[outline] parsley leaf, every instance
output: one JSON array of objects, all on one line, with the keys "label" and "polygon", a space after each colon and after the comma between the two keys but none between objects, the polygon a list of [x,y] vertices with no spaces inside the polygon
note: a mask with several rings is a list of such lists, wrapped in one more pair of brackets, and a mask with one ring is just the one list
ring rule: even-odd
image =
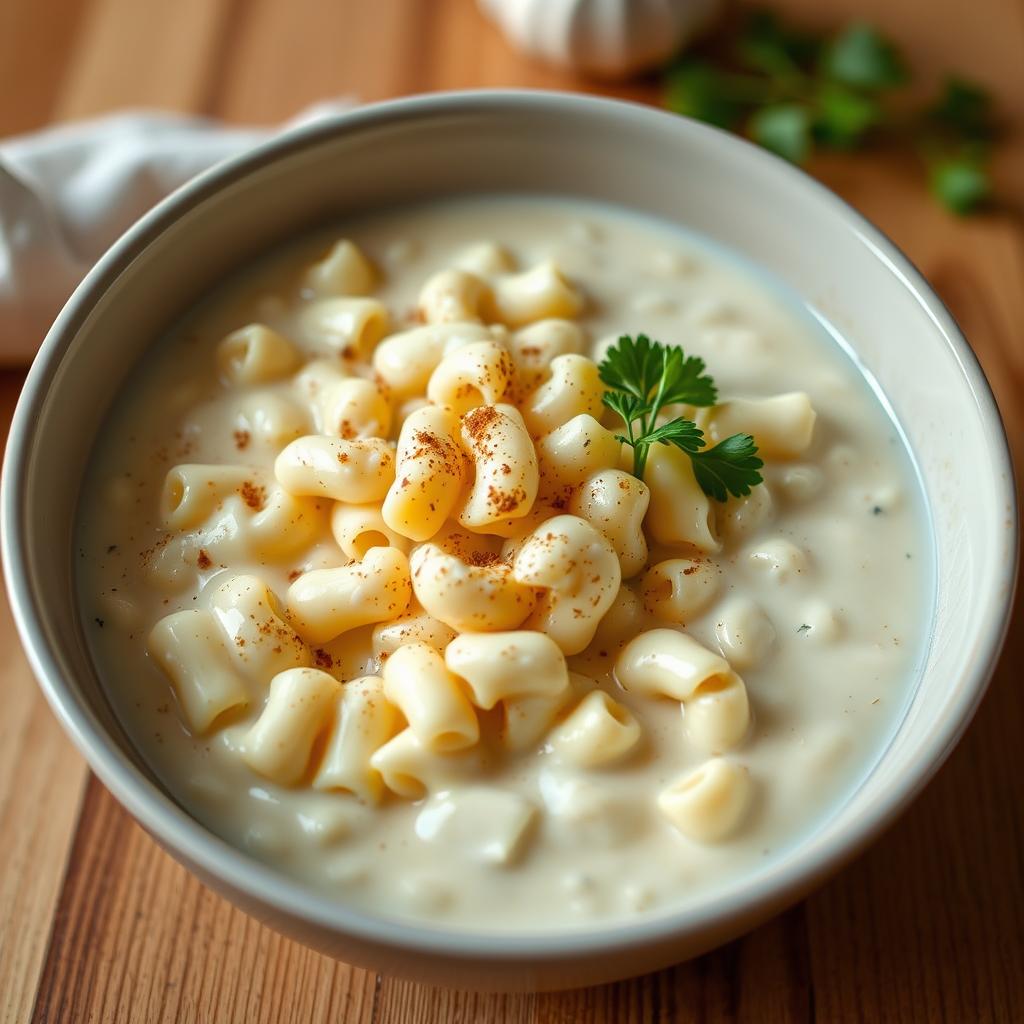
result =
[{"label": "parsley leaf", "polygon": [[649,411],[649,404],[629,393],[620,391],[604,392],[602,399],[604,405],[619,414],[628,429],[632,429],[631,424],[646,415]]},{"label": "parsley leaf", "polygon": [[599,368],[600,378],[608,386],[632,395],[645,402],[661,379],[663,360],[662,347],[656,342],[652,344],[647,335],[641,334],[634,340],[631,336],[621,335],[617,343],[609,348]]},{"label": "parsley leaf", "polygon": [[810,153],[812,144],[810,111],[800,103],[781,103],[763,108],[752,116],[748,128],[751,138],[761,146],[794,163],[802,163]]},{"label": "parsley leaf", "polygon": [[689,453],[697,452],[705,446],[703,433],[693,421],[683,418],[679,418],[663,425],[635,440],[639,444],[650,444],[655,443],[672,444]]},{"label": "parsley leaf", "polygon": [[764,85],[754,78],[719,70],[708,61],[688,60],[677,65],[667,73],[664,86],[664,104],[670,111],[728,129],[749,103],[759,102],[764,94]]},{"label": "parsley leaf", "polygon": [[997,131],[990,96],[977,86],[955,77],[945,80],[943,92],[926,113],[933,125],[963,139],[974,141],[987,141],[993,138]]},{"label": "parsley leaf", "polygon": [[826,54],[824,62],[824,71],[834,80],[846,85],[871,91],[880,91],[902,84],[908,77],[901,55],[895,46],[884,38],[872,27],[863,23],[853,23],[833,41]]},{"label": "parsley leaf", "polygon": [[713,380],[704,373],[706,365],[699,357],[687,357],[678,346],[666,347],[640,333],[635,340],[630,336],[621,336],[616,344],[609,349],[599,368],[600,379],[610,387],[635,397],[640,402],[631,418],[645,416],[652,422],[663,405],[676,403],[704,406],[714,404],[717,394]]},{"label": "parsley leaf", "polygon": [[772,11],[755,10],[750,13],[737,38],[736,51],[739,62],[750,69],[774,76],[793,78],[799,77],[819,56],[820,44],[814,36],[794,30],[784,25]]},{"label": "parsley leaf", "polygon": [[962,216],[976,210],[992,197],[992,184],[989,168],[990,144],[997,136],[999,127],[993,112],[989,96],[979,88],[956,78],[946,80],[943,93],[925,113],[925,128],[919,144],[927,166],[931,191],[949,210]]},{"label": "parsley leaf", "polygon": [[983,162],[968,153],[935,161],[930,170],[929,181],[932,191],[950,211],[962,216],[971,213],[991,197],[992,188],[990,176]]},{"label": "parsley leaf", "polygon": [[763,478],[758,471],[764,466],[763,460],[757,455],[757,448],[751,435],[736,434],[724,439],[712,448],[690,453],[696,479],[705,493],[719,501],[726,501],[729,494],[739,497],[749,494],[752,487],[762,482]]},{"label": "parsley leaf", "polygon": [[808,32],[789,24],[770,11],[747,10],[740,18],[727,22],[721,35],[673,62],[664,72],[664,104],[671,110],[738,132],[794,163],[804,164],[818,147],[847,151],[874,144],[913,149],[921,158],[932,194],[948,208],[960,214],[970,213],[991,198],[990,147],[1004,132],[987,91],[951,75],[936,96],[926,103],[910,103],[898,93],[911,77],[899,48],[869,23],[854,22],[833,32]]},{"label": "parsley leaf", "polygon": [[717,398],[717,389],[712,378],[705,373],[706,365],[702,358],[695,356],[685,356],[682,348],[671,346],[664,350],[661,387],[658,395],[660,406],[672,404],[686,404],[700,407],[713,405]]},{"label": "parsley leaf", "polygon": [[850,149],[857,145],[869,131],[883,121],[883,110],[876,99],[838,83],[828,83],[822,87],[817,99],[817,114],[814,126],[815,137],[822,143],[838,149]]},{"label": "parsley leaf", "polygon": [[634,475],[642,480],[649,451],[653,444],[673,445],[690,456],[697,481],[705,492],[720,501],[726,501],[729,494],[743,496],[762,479],[757,471],[763,465],[750,435],[734,435],[708,450],[702,430],[690,419],[681,416],[656,426],[659,412],[668,405],[679,404],[707,406],[717,401],[717,390],[702,358],[687,355],[677,346],[664,346],[643,334],[634,339],[623,335],[607,352],[599,367],[600,378],[611,389],[602,396],[603,403],[622,418],[627,433],[616,435],[618,440],[634,448]]}]

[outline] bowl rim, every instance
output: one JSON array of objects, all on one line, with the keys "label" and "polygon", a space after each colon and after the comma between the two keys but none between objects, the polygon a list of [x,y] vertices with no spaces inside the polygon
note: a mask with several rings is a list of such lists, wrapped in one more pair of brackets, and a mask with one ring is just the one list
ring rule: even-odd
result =
[{"label": "bowl rim", "polygon": [[[874,225],[821,183],[774,155],[719,129],[638,103],[565,92],[523,89],[473,89],[413,96],[368,105],[285,132],[198,175],[155,206],[116,241],[78,286],[50,329],[27,376],[11,423],[0,486],[0,553],[13,616],[31,668],[52,709],[97,776],[127,810],[173,854],[256,905],[337,934],[405,951],[482,962],[524,962],[541,958],[569,959],[592,953],[632,949],[693,935],[787,905],[858,853],[907,807],[945,760],[968,725],[988,685],[1009,624],[1015,588],[1019,537],[1013,466],[1006,434],[988,381],[955,320],[911,261]],[[823,843],[809,836],[773,867],[737,881],[716,899],[624,923],[617,920],[581,927],[502,933],[401,920],[361,911],[287,876],[220,839],[152,783],[110,739],[90,707],[64,683],[58,659],[46,644],[43,616],[27,572],[23,512],[28,464],[34,450],[34,425],[62,359],[92,309],[132,260],[181,216],[251,172],[339,135],[431,116],[477,112],[497,115],[509,111],[572,114],[579,112],[630,119],[656,133],[687,132],[703,147],[716,147],[734,161],[746,161],[760,174],[790,176],[833,214],[909,289],[955,358],[984,425],[997,490],[1004,503],[1009,553],[987,600],[994,614],[984,616],[976,658],[940,726],[917,744],[912,769],[866,812]]]}]

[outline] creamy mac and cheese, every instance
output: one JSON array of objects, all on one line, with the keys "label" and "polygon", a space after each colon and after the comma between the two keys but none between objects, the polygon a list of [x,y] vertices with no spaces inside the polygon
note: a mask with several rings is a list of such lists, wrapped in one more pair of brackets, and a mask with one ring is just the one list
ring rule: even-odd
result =
[{"label": "creamy mac and cheese", "polygon": [[[113,706],[148,762],[183,806],[226,840],[345,901],[382,913],[498,930],[558,927],[675,908],[724,888],[803,836],[862,779],[894,728],[911,688],[928,605],[929,546],[916,481],[896,429],[854,366],[813,318],[712,247],[620,212],[564,200],[490,198],[395,210],[295,246],[231,281],[178,326],[132,378],[104,431],[82,501],[80,585],[83,620]],[[704,492],[684,451],[655,444],[639,480],[616,418],[603,404],[597,363],[620,334],[640,332],[704,357],[720,391],[717,405],[691,412],[712,444],[736,432],[753,434],[765,461],[764,482],[745,497],[716,502]]]}]

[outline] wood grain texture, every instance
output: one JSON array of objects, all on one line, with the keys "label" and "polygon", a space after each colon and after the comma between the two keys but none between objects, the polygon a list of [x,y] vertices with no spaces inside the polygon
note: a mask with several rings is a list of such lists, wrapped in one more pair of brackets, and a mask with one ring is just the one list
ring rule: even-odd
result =
[{"label": "wood grain texture", "polygon": [[[35,997],[37,978],[43,962],[77,816],[79,800],[86,774],[86,766],[67,740],[39,692],[17,640],[5,592],[0,597],[0,688],[3,710],[0,714],[0,1021],[26,1020]],[[0,372],[0,417],[5,435],[24,375],[16,372]]]},{"label": "wood grain texture", "polygon": [[79,26],[90,0],[53,0],[47,3],[8,2],[4,1],[0,7],[0,133],[8,135],[33,129],[45,124],[53,117],[57,102],[63,90],[65,63],[77,48]]},{"label": "wood grain texture", "polygon": [[51,945],[32,1019],[36,1021],[144,1021],[156,1024],[201,1021],[243,1021],[255,1024],[337,1020],[371,1022],[377,984],[374,975],[331,961],[268,930],[207,890],[187,871],[164,854],[122,810],[96,780],[90,776],[70,857],[71,864],[54,924]]},{"label": "wood grain texture", "polygon": [[209,86],[218,79],[224,59],[224,49],[233,36],[231,22],[237,6],[226,0],[176,0],[174,4],[159,0],[90,0],[81,22],[75,45],[71,51],[54,117],[61,120],[91,116],[115,107],[160,107],[185,111],[202,111],[208,103]]},{"label": "wood grain texture", "polygon": [[[339,964],[278,936],[217,897],[160,850],[87,772],[35,690],[5,604],[0,605],[0,684],[5,699],[0,724],[0,1021],[302,1022],[504,1024],[677,1024],[729,1022],[1015,1021],[1024,1019],[1024,713],[1018,665],[1024,660],[1024,617],[1019,613],[990,692],[962,744],[910,812],[874,847],[809,899],[751,934],[696,961],[628,982],[562,994],[482,996],[428,988]],[[652,101],[657,90],[651,81],[611,88],[532,64],[513,52],[468,0],[183,0],[0,0],[0,135],[121,106],[156,105],[255,122],[274,122],[319,99],[349,94],[366,101],[422,90],[501,85],[581,89]],[[821,158],[811,170],[888,232],[922,268],[958,318],[986,368],[1007,422],[1018,466],[1024,466],[1024,227],[1013,209],[1024,210],[1024,6],[1016,0],[900,0],[778,1],[777,6],[807,24],[830,25],[856,15],[874,20],[903,43],[926,84],[952,68],[992,87],[1017,131],[998,156],[1001,186],[1009,202],[1004,212],[960,222],[927,199],[913,158],[890,154]],[[0,422],[7,423],[20,379],[0,374]]]}]

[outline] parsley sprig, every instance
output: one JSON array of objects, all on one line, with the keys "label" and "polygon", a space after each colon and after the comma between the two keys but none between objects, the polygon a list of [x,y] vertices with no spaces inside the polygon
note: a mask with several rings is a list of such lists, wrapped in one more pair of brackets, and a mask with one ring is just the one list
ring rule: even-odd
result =
[{"label": "parsley sprig", "polygon": [[701,357],[687,356],[679,346],[665,346],[641,333],[635,338],[624,335],[607,352],[599,367],[600,379],[611,389],[603,395],[603,403],[622,418],[627,433],[616,437],[634,449],[633,475],[643,478],[649,451],[653,444],[673,445],[690,456],[697,481],[705,493],[719,501],[727,500],[728,495],[743,496],[763,480],[759,472],[763,465],[752,436],[744,434],[733,435],[708,449],[703,433],[693,420],[681,416],[657,426],[658,416],[665,407],[676,404],[704,407],[713,405],[717,399],[717,389]]},{"label": "parsley sprig", "polygon": [[915,149],[925,167],[931,191],[944,206],[958,214],[972,213],[992,197],[989,154],[1001,131],[988,93],[952,75],[932,102],[914,108],[900,92],[912,78],[902,54],[894,44],[869,24],[857,21],[831,34],[806,32],[786,24],[771,12],[754,10],[729,26],[698,53],[687,53],[665,71],[665,104],[669,109],[743,134],[794,163],[803,163],[818,149],[855,150],[878,142]]}]

